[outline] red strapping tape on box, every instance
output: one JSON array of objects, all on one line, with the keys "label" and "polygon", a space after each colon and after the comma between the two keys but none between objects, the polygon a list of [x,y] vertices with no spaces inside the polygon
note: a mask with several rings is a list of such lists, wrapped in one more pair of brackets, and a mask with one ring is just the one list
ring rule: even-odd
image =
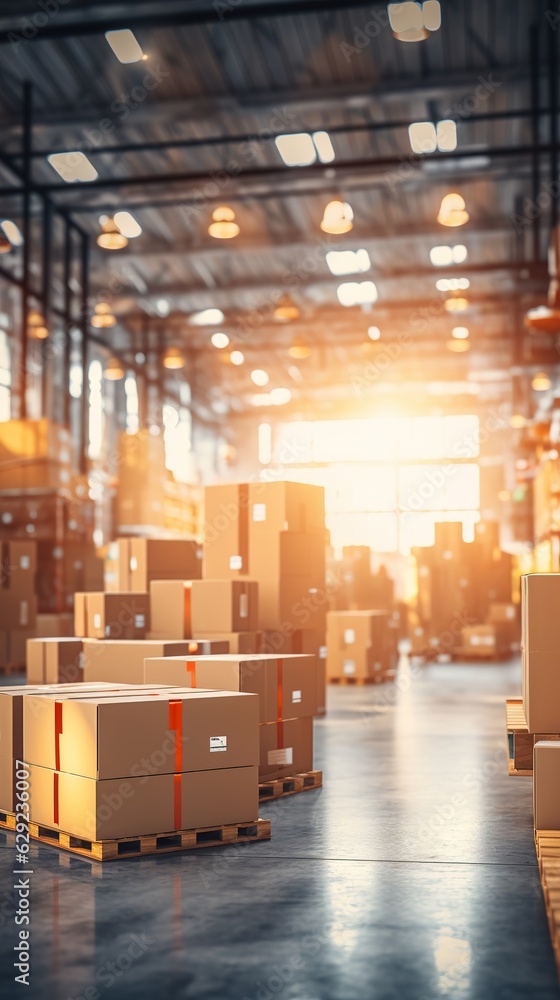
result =
[{"label": "red strapping tape on box", "polygon": [[284,749],[283,709],[283,659],[278,659],[277,677],[278,681],[277,694],[277,733],[278,749]]},{"label": "red strapping tape on box", "polygon": [[174,785],[173,789],[174,811],[174,827],[177,831],[182,829],[182,745],[183,741],[182,726],[182,710],[183,706],[181,700],[169,701],[169,728],[175,733],[175,755],[174,768],[175,772],[173,777]]}]

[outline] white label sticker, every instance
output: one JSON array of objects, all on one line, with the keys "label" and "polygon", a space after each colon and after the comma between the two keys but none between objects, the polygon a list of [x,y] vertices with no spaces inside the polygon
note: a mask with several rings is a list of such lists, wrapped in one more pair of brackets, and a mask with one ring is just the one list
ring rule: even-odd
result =
[{"label": "white label sticker", "polygon": [[3,523],[11,523],[13,520],[13,515],[9,512],[4,512],[1,519]]},{"label": "white label sticker", "polygon": [[300,704],[302,700],[302,694],[301,690],[293,690],[292,693],[292,704]]},{"label": "white label sticker", "polygon": [[62,548],[58,547],[57,547],[53,549],[52,554],[54,559],[62,559],[64,555],[64,552]]},{"label": "white label sticker", "polygon": [[74,531],[78,528],[78,524],[76,520],[69,520],[68,523],[68,527],[70,531]]},{"label": "white label sticker", "polygon": [[293,747],[288,748],[285,748],[269,751],[267,757],[267,763],[270,765],[284,766],[293,764]]},{"label": "white label sticker", "polygon": [[258,503],[253,505],[253,521],[258,522],[262,522],[266,521],[266,503]]},{"label": "white label sticker", "polygon": [[326,659],[327,657],[327,646],[320,646],[319,649],[318,653],[319,659]]},{"label": "white label sticker", "polygon": [[356,665],[355,661],[351,660],[345,660],[343,664],[343,673],[346,675],[354,675],[356,672]]},{"label": "white label sticker", "polygon": [[343,640],[346,645],[352,645],[355,641],[355,630],[348,628],[344,630],[343,636]]},{"label": "white label sticker", "polygon": [[203,551],[201,547],[198,547],[196,551],[196,558],[201,560],[203,557]]},{"label": "white label sticker", "polygon": [[507,607],[506,610],[506,617],[509,618],[513,619],[515,615],[515,609],[512,607]]},{"label": "white label sticker", "polygon": [[101,628],[101,616],[99,613],[95,613],[93,617],[93,622],[94,628]]},{"label": "white label sticker", "polygon": [[209,740],[209,748],[210,752],[227,752],[227,736],[211,736]]},{"label": "white label sticker", "polygon": [[135,629],[143,629],[145,626],[145,614],[136,614],[134,624]]},{"label": "white label sticker", "polygon": [[84,655],[82,650],[78,655],[78,668],[83,671],[84,665]]},{"label": "white label sticker", "polygon": [[130,558],[129,567],[131,572],[133,572],[137,570],[138,566],[138,562],[136,557],[132,557]]},{"label": "white label sticker", "polygon": [[248,594],[241,594],[239,602],[239,614],[241,618],[248,618]]},{"label": "white label sticker", "polygon": [[27,601],[20,601],[20,625],[27,625],[29,618],[29,606]]},{"label": "white label sticker", "polygon": [[69,472],[63,469],[60,472],[60,481],[65,483],[66,482],[70,481],[70,476]]},{"label": "white label sticker", "polygon": [[242,570],[242,557],[239,555],[235,555],[230,557],[229,564],[230,569],[235,570]]},{"label": "white label sticker", "polygon": [[20,557],[20,569],[26,570],[30,568],[30,564],[31,564],[29,556],[24,555]]}]

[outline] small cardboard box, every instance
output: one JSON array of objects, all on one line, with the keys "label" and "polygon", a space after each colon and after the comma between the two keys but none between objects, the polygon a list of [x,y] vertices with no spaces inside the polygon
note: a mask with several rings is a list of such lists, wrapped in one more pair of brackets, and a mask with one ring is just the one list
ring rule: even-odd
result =
[{"label": "small cardboard box", "polygon": [[327,673],[329,677],[350,677],[369,678],[382,673],[391,666],[392,642],[388,626],[390,614],[387,610],[373,611],[330,612],[327,617]]},{"label": "small cardboard box", "polygon": [[71,694],[49,699],[33,693],[24,696],[23,715],[24,759],[29,763],[90,778],[103,779],[253,765],[258,763],[258,700],[254,695],[220,691],[166,689],[162,687],[142,694],[116,692],[73,698]]},{"label": "small cardboard box", "polygon": [[192,635],[192,580],[175,580],[155,580],[150,583],[150,594],[151,624],[150,637],[162,639],[190,639]]},{"label": "small cardboard box", "polygon": [[44,638],[73,637],[74,619],[71,613],[54,614],[46,613],[44,614],[38,614],[36,620],[36,634],[38,638]]},{"label": "small cardboard box", "polygon": [[167,833],[178,830],[219,827],[223,825],[253,823],[258,815],[258,769],[257,765],[167,774],[98,780],[37,766],[30,765],[30,812],[34,822],[44,826],[57,828],[78,838],[91,841]]},{"label": "small cardboard box", "polygon": [[120,593],[88,592],[90,593],[75,593],[74,614],[76,636],[84,638],[122,640],[142,640],[150,628],[149,593]]},{"label": "small cardboard box", "polygon": [[78,683],[83,681],[83,643],[81,639],[72,637],[50,637],[52,638],[31,639],[27,640],[27,684],[45,684]]},{"label": "small cardboard box", "polygon": [[160,640],[131,640],[127,641],[95,640],[85,640],[83,644],[84,661],[84,680],[88,682],[105,681],[129,684],[142,684],[144,676],[144,658],[149,657],[158,657],[182,655],[188,656],[189,643],[185,641],[180,642]]},{"label": "small cardboard box", "polygon": [[261,482],[249,483],[250,559],[253,553],[252,541],[265,534],[270,538],[270,532],[324,532],[325,518],[324,487],[287,481]]},{"label": "small cardboard box", "polygon": [[193,637],[207,637],[213,634],[247,631],[254,631],[258,629],[258,584],[251,580],[204,580],[192,581],[191,596],[191,620]]},{"label": "small cardboard box", "polygon": [[560,830],[560,741],[545,741],[535,743],[533,751],[533,794],[534,826],[536,830]]},{"label": "small cardboard box", "polygon": [[144,592],[149,590],[151,582],[155,580],[183,580],[200,579],[202,575],[202,548],[196,540],[182,539],[122,538],[115,543],[116,551],[114,560],[116,576],[116,585],[110,588],[114,590]]},{"label": "small cardboard box", "polygon": [[0,556],[2,565],[1,582],[3,599],[6,595],[3,591],[8,591],[13,597],[28,598],[35,593],[35,578],[37,567],[37,550],[35,542],[19,541],[1,542],[0,549]]},{"label": "small cardboard box", "polygon": [[514,624],[517,618],[516,611],[516,605],[509,603],[492,603],[491,602],[487,619],[488,623],[509,623]]},{"label": "small cardboard box", "polygon": [[260,753],[259,780],[263,781],[272,780],[306,772],[313,769],[313,719],[308,717],[299,718],[259,725]]},{"label": "small cardboard box", "polygon": [[259,694],[259,722],[270,722],[280,718],[291,718],[314,715],[317,710],[317,661],[313,655],[288,655],[281,657],[262,655],[231,655],[207,656],[193,659],[176,657],[169,661],[147,658],[144,662],[144,683],[182,684],[188,682],[189,687]]}]

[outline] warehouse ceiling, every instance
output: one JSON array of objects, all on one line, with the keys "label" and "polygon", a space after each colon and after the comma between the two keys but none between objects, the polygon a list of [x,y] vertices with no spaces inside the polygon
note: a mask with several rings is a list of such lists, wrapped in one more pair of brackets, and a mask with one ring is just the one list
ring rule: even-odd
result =
[{"label": "warehouse ceiling", "polygon": [[[353,411],[387,396],[425,396],[427,385],[440,402],[443,383],[453,396],[499,400],[511,397],[511,369],[517,377],[559,360],[553,341],[531,339],[522,329],[526,309],[546,301],[546,256],[553,198],[545,199],[556,135],[549,69],[554,63],[554,33],[543,4],[516,0],[448,0],[442,3],[442,26],[423,41],[408,44],[393,37],[385,4],[231,0],[121,4],[75,1],[34,22],[36,7],[18,2],[0,3],[2,183],[4,213],[17,221],[20,199],[12,168],[19,169],[22,135],[22,85],[33,83],[33,184],[92,238],[90,293],[110,301],[119,325],[100,336],[132,358],[151,335],[160,345],[179,344],[189,359],[184,375],[224,409],[245,409],[256,390],[248,375],[256,367],[266,369],[272,387],[289,387],[294,410]],[[331,162],[289,167],[282,160],[273,138],[276,134],[328,132],[335,155]],[[409,123],[456,121],[457,149],[416,155],[410,151]],[[96,247],[100,216],[130,211],[143,229],[122,251],[108,252]],[[81,149],[98,174],[91,182],[65,183],[47,160],[48,155]],[[106,41],[105,30],[130,27],[147,58],[131,64],[120,63]],[[328,250],[367,250],[367,271],[338,278],[327,267]],[[327,235],[320,227],[326,205],[334,199],[351,205],[354,227],[343,235]],[[378,297],[372,305],[341,306],[336,289],[344,281],[374,281]],[[452,229],[436,221],[443,196],[460,192],[470,217],[465,225]],[[240,233],[233,240],[214,239],[207,230],[219,205],[233,209]],[[435,288],[441,278],[468,280],[466,310],[448,313],[444,300],[458,295]],[[433,246],[466,246],[466,262],[434,268],[429,257]],[[220,308],[225,318],[212,327],[196,327],[188,320],[195,311]],[[277,322],[272,311],[285,294],[300,313],[290,322]],[[451,330],[458,325],[469,329],[469,352],[450,351]],[[217,351],[209,339],[217,329],[229,334],[229,350]],[[309,358],[294,359],[288,352],[294,343],[310,347]],[[21,253],[3,257],[4,268],[18,274]],[[239,368],[228,361],[232,347],[246,356]],[[55,306],[64,292],[54,267]],[[381,331],[378,341],[367,336],[372,325]],[[542,209],[530,210],[538,194]],[[39,197],[32,201],[39,223]]]}]

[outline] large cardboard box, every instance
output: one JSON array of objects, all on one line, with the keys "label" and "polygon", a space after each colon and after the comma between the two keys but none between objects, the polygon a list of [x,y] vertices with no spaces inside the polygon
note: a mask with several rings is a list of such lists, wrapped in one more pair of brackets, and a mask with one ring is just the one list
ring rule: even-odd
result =
[{"label": "large cardboard box", "polygon": [[74,614],[75,618],[75,635],[84,638],[123,640],[135,640],[143,639],[150,627],[149,593],[115,593],[91,592],[75,594]]},{"label": "large cardboard box", "polygon": [[204,580],[192,581],[191,598],[191,618],[192,636],[206,638],[213,634],[247,631],[254,631],[258,629],[258,584],[251,580]]},{"label": "large cardboard box", "polygon": [[71,479],[71,440],[68,430],[46,419],[36,420],[12,420],[0,423],[0,489],[55,488],[67,487]]},{"label": "large cardboard box", "polygon": [[251,524],[250,545],[250,557],[253,575],[259,586],[259,627],[264,630],[275,629],[290,622],[295,628],[316,628],[324,632],[324,615],[328,600],[326,588],[326,557],[324,532],[276,532],[271,529],[268,534],[257,532]]},{"label": "large cardboard box", "polygon": [[57,828],[79,838],[92,841],[172,832],[178,830],[218,827],[229,824],[252,824],[258,816],[258,769],[257,765],[122,778],[97,780],[33,765],[30,769],[30,799],[33,821],[44,826]]},{"label": "large cardboard box", "polygon": [[504,656],[511,652],[511,627],[509,623],[501,622],[490,623],[464,627],[461,632],[461,646],[470,655],[483,658],[490,656]]},{"label": "large cardboard box", "polygon": [[83,647],[84,681],[89,682],[104,681],[131,684],[142,684],[144,680],[144,658],[149,657],[158,657],[182,655],[188,656],[189,643],[185,641],[180,642],[160,640],[130,640],[126,641],[96,640],[84,640]]},{"label": "large cardboard box", "polygon": [[261,723],[274,721],[280,718],[297,718],[317,714],[317,659],[311,655],[288,655],[281,657],[262,655],[223,655],[207,656],[194,659],[175,657],[171,660],[148,658],[144,661],[144,683],[188,684],[193,688],[199,688],[252,693],[259,695],[259,719]]},{"label": "large cardboard box", "polygon": [[52,684],[79,683],[83,681],[83,639],[71,637],[54,637],[52,638],[35,638],[27,641],[27,684]]},{"label": "large cardboard box", "polygon": [[104,779],[254,765],[258,762],[258,699],[253,695],[229,691],[171,690],[161,687],[144,694],[120,693],[72,697],[71,693],[49,698],[31,692],[23,697],[23,738],[24,758],[27,763],[96,779]]},{"label": "large cardboard box", "polygon": [[43,614],[38,614],[36,618],[36,634],[38,638],[73,637],[74,619],[73,614],[69,613],[54,614],[47,613]]},{"label": "large cardboard box", "polygon": [[206,487],[204,496],[205,514],[203,557],[204,567],[204,577],[210,579],[230,579],[249,575],[249,513],[249,484],[224,484]]},{"label": "large cardboard box", "polygon": [[[0,811],[14,812],[16,807],[15,796],[14,771],[16,762],[24,760],[23,751],[23,699],[26,694],[33,692],[42,694],[52,692],[53,688],[48,686],[16,685],[12,686],[0,686]],[[57,685],[55,689],[57,694],[70,691],[79,692],[84,691],[84,685]],[[96,685],[94,689],[109,689],[111,685]]]},{"label": "large cardboard box", "polygon": [[330,612],[327,617],[327,675],[334,678],[343,677],[371,678],[391,668],[393,655],[392,640],[388,629],[389,612],[384,610],[374,611]]},{"label": "large cardboard box", "polygon": [[273,780],[313,770],[313,719],[309,717],[301,717],[259,725],[260,751],[259,780],[263,781]]},{"label": "large cardboard box", "polygon": [[119,538],[111,547],[111,552],[106,564],[110,568],[109,575],[110,590],[143,592],[149,590],[151,582],[155,580],[185,580],[200,579],[202,575],[202,547],[196,540],[182,539],[133,538]]},{"label": "large cardboard box", "polygon": [[533,752],[533,796],[534,826],[536,830],[560,830],[560,741],[544,741],[536,742]]},{"label": "large cardboard box", "polygon": [[289,653],[296,654],[310,654],[315,656],[317,665],[317,707],[316,714],[323,717],[326,713],[326,669],[327,647],[322,642],[323,637],[314,629],[295,629],[290,624],[281,629],[264,631],[262,645],[260,651],[268,654],[284,655]]},{"label": "large cardboard box", "polygon": [[522,681],[523,705],[529,731],[537,733],[560,732],[560,658],[558,654],[558,618],[560,610],[560,573],[527,574],[521,577]]}]

